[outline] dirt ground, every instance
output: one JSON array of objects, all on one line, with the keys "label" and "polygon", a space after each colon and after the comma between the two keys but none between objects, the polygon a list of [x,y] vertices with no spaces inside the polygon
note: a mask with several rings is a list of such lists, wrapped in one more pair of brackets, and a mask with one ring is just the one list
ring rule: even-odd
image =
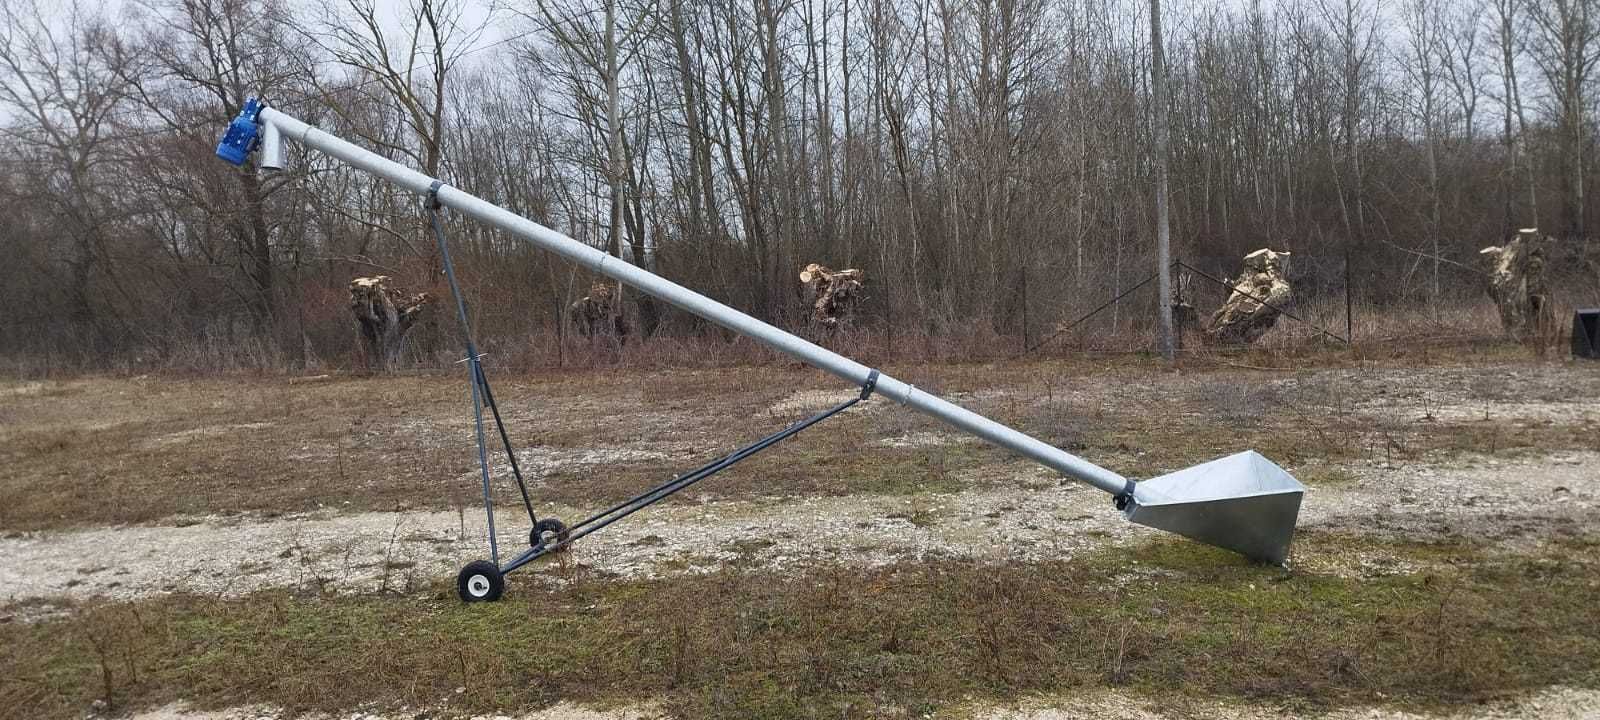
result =
[{"label": "dirt ground", "polygon": [[[387,379],[112,378],[0,384],[0,622],[47,622],[81,603],[136,601],[178,593],[234,598],[270,590],[339,595],[432,593],[467,560],[488,556],[465,395],[458,378],[418,376]],[[1483,554],[1537,557],[1549,544],[1594,538],[1600,516],[1600,366],[1471,360],[1439,367],[1356,361],[1310,370],[1246,370],[1223,367],[1174,372],[1133,365],[1035,364],[894,368],[898,376],[1133,477],[1146,477],[1252,447],[1293,471],[1308,487],[1290,570],[1350,579],[1418,573],[1432,560],[1396,556],[1394,544],[1470,540]],[[561,585],[576,576],[646,579],[735,568],[785,570],[823,565],[882,566],[952,557],[1000,564],[1054,560],[1148,544],[1160,534],[1122,521],[1104,494],[1029,464],[877,398],[678,497],[578,543],[572,552],[513,574],[509,584]],[[675,371],[508,379],[497,388],[538,513],[571,520],[853,394],[816,372],[756,367],[737,371]],[[1170,715],[1160,706],[1097,690],[1063,696],[943,708],[941,716],[993,718],[1277,716],[1269,705],[1227,704]],[[1600,717],[1600,696],[1582,687],[1552,688],[1447,717]],[[502,454],[495,462],[502,558],[527,546],[527,524]],[[560,704],[530,717],[651,717],[651,705],[594,710]],[[269,718],[272,708],[244,708],[212,716],[169,705],[137,717]],[[1330,718],[1412,717],[1380,708],[1342,708]]]},{"label": "dirt ground", "polygon": [[[1135,699],[1104,692],[1088,692],[1066,697],[1032,698],[1012,706],[974,705],[952,709],[943,716],[965,720],[1103,720],[1107,718],[1124,718],[1128,720],[1174,720],[1199,717],[1263,720],[1292,716],[1271,705],[1173,699],[1165,702]],[[1324,715],[1325,720],[1510,720],[1533,717],[1542,720],[1588,720],[1600,716],[1600,692],[1575,688],[1553,687],[1526,697],[1487,704],[1482,707],[1456,713],[1421,715],[1378,708],[1346,708]],[[655,720],[666,717],[659,708],[648,705],[596,708],[563,703],[535,713],[516,716],[517,720]],[[132,720],[280,720],[282,712],[268,707],[241,708],[217,712],[195,711],[178,704],[134,715]],[[369,713],[354,713],[342,716],[318,718],[314,720],[388,720],[391,716]],[[511,720],[510,716],[473,717],[477,720]]]}]

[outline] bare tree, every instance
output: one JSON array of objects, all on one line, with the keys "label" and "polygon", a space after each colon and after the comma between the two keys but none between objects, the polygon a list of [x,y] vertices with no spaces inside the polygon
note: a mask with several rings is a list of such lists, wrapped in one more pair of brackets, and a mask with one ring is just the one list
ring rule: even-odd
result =
[{"label": "bare tree", "polygon": [[1353,231],[1363,238],[1367,233],[1365,182],[1363,174],[1361,124],[1366,111],[1365,103],[1368,95],[1376,52],[1380,42],[1378,35],[1379,20],[1374,6],[1363,0],[1316,0],[1323,19],[1329,28],[1335,44],[1341,106],[1340,118],[1341,134],[1347,167],[1346,182],[1353,196],[1351,204],[1355,219],[1353,225],[1347,220],[1347,232]]},{"label": "bare tree", "polygon": [[[451,72],[483,33],[483,25],[466,25],[466,0],[413,0],[404,7],[399,33],[388,27],[375,0],[344,0],[339,5],[332,0],[323,7],[325,20],[317,29],[304,29],[305,34],[319,44],[335,61],[357,72],[359,83],[343,92],[377,93],[397,110],[410,137],[399,138],[373,132],[363,123],[353,122],[333,88],[323,87],[332,109],[341,114],[351,130],[370,143],[412,160],[426,174],[437,176],[444,148],[446,92]],[[307,78],[322,84],[318,73],[308,71]]]},{"label": "bare tree", "polygon": [[[568,101],[557,110],[575,123],[586,150],[580,161],[597,172],[605,186],[607,203],[604,245],[608,253],[626,259],[625,246],[637,264],[650,268],[652,250],[649,245],[638,191],[630,198],[625,190],[642,186],[643,178],[636,173],[632,156],[638,146],[649,141],[648,106],[635,110],[633,119],[644,122],[630,138],[624,107],[624,80],[645,48],[640,37],[655,16],[656,4],[650,0],[623,7],[620,0],[598,0],[597,5],[584,0],[536,0],[532,10],[524,13],[545,36],[522,46],[521,52],[558,83]],[[653,331],[658,313],[652,300],[642,295],[638,302],[646,335]],[[609,303],[610,313],[622,313],[624,288],[618,282],[616,297]]]},{"label": "bare tree", "polygon": [[105,321],[118,315],[113,308],[95,302],[91,288],[98,277],[114,275],[116,269],[104,260],[114,215],[105,183],[117,158],[116,120],[132,100],[114,54],[103,52],[112,35],[104,20],[73,3],[65,7],[64,17],[55,16],[31,0],[8,0],[0,3],[0,105],[22,121],[6,131],[32,172],[20,193],[46,207],[52,228],[68,242],[54,254],[65,267],[66,276],[58,289],[64,296],[67,320],[77,327],[94,330],[103,342]]},{"label": "bare tree", "polygon": [[[122,65],[124,79],[136,92],[141,109],[174,135],[157,141],[164,152],[138,165],[140,172],[175,209],[194,208],[213,226],[223,228],[243,272],[244,288],[239,292],[252,319],[265,331],[274,324],[277,283],[274,252],[275,228],[267,206],[271,195],[286,185],[284,179],[264,179],[251,161],[238,172],[215,163],[212,154],[215,144],[210,132],[185,134],[185,130],[200,124],[218,128],[240,112],[249,96],[271,96],[294,87],[292,65],[306,53],[286,36],[280,7],[271,0],[164,0],[143,4],[144,22],[119,51],[131,59]],[[200,176],[208,181],[185,186]]]},{"label": "bare tree", "polygon": [[[1539,215],[1533,158],[1526,153],[1526,141],[1528,126],[1520,89],[1517,61],[1522,52],[1517,30],[1523,0],[1492,0],[1494,12],[1493,18],[1502,90],[1500,97],[1503,113],[1502,141],[1506,155],[1506,166],[1501,175],[1501,180],[1504,203],[1504,221],[1501,229],[1502,235],[1522,226],[1539,226]],[[1515,199],[1519,162],[1524,160],[1528,204],[1526,218],[1519,222]]]},{"label": "bare tree", "polygon": [[1438,154],[1438,112],[1442,70],[1440,60],[1446,48],[1439,14],[1441,9],[1435,0],[1407,0],[1402,8],[1402,19],[1409,38],[1401,64],[1410,80],[1414,112],[1421,125],[1426,172],[1427,219],[1425,225],[1432,262],[1430,293],[1436,303],[1440,293],[1440,236],[1442,217]]},{"label": "bare tree", "polygon": [[1165,56],[1161,23],[1160,0],[1150,0],[1152,113],[1155,139],[1154,145],[1156,176],[1155,201],[1156,205],[1158,285],[1158,348],[1169,363],[1175,361],[1175,343],[1173,338],[1170,232],[1168,201],[1168,167],[1169,137]]},{"label": "bare tree", "polygon": [[1542,0],[1526,4],[1525,16],[1538,38],[1528,49],[1552,96],[1552,110],[1562,142],[1559,154],[1564,168],[1560,181],[1562,192],[1562,224],[1564,232],[1573,237],[1582,236],[1585,227],[1586,117],[1588,86],[1596,63],[1600,58],[1600,17],[1595,17],[1595,0]]},{"label": "bare tree", "polygon": [[[0,316],[0,347],[42,336],[92,362],[108,362],[111,335],[175,358],[180,348],[277,347],[297,339],[305,356],[343,357],[351,345],[345,295],[350,277],[387,275],[423,291],[436,279],[413,197],[310,153],[277,178],[228,167],[210,157],[216,132],[249,94],[264,93],[272,103],[609,251],[782,323],[802,319],[793,273],[809,263],[854,267],[870,278],[856,333],[914,328],[915,345],[884,337],[890,351],[930,352],[945,333],[981,339],[1076,315],[1127,289],[1166,250],[1225,274],[1243,253],[1267,245],[1294,251],[1304,299],[1346,287],[1347,256],[1361,297],[1374,305],[1444,304],[1473,293],[1476,276],[1450,268],[1512,227],[1538,224],[1540,192],[1557,192],[1567,230],[1587,226],[1595,42],[1590,0],[1408,0],[1389,8],[1370,0],[1225,3],[1147,18],[1145,2],[1020,0],[527,0],[515,42],[480,44],[469,0],[325,0],[323,17],[295,27],[272,0],[142,0],[114,33],[98,29],[87,12],[40,22],[28,0],[3,0],[5,9],[0,184],[7,203],[0,303],[32,310]],[[564,309],[590,278],[473,223],[451,221],[464,278],[483,294],[478,321],[486,342],[564,331]],[[1153,334],[1161,325],[1151,293],[1130,296],[1096,329]],[[1128,202],[1158,185],[1165,164],[1165,219]],[[443,338],[424,321],[414,340],[422,358]],[[651,327],[649,299],[628,297],[643,330]],[[1473,210],[1498,193],[1505,199],[1500,219]],[[534,315],[502,311],[530,298],[550,311]],[[1493,105],[1495,144],[1482,127],[1485,99]],[[691,318],[658,333],[703,333]]]},{"label": "bare tree", "polygon": [[1438,20],[1441,24],[1439,41],[1440,65],[1456,101],[1461,120],[1460,124],[1462,138],[1470,145],[1477,132],[1477,108],[1483,94],[1482,44],[1485,15],[1485,0],[1464,0],[1458,3],[1452,3],[1441,10]]}]

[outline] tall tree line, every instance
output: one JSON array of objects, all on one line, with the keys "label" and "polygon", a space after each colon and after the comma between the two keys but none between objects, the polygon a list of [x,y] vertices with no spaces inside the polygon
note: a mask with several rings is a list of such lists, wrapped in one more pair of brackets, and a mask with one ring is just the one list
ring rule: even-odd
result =
[{"label": "tall tree line", "polygon": [[[210,156],[219,132],[248,96],[259,93],[288,112],[780,325],[798,325],[804,315],[795,273],[808,262],[867,270],[866,327],[1013,334],[1082,312],[1155,272],[1155,214],[1149,2],[1134,0],[522,0],[486,9],[461,0],[412,0],[398,7],[361,0],[144,0],[116,9],[0,0],[0,194],[9,212],[0,214],[0,347],[6,355],[90,366],[224,351],[261,365],[346,357],[353,344],[343,293],[351,277],[385,273],[409,289],[440,293],[439,263],[414,197],[297,148],[287,173],[231,168]],[[1291,0],[1166,9],[1164,19],[1173,253],[1188,263],[1229,274],[1243,252],[1266,246],[1293,251],[1302,298],[1342,292],[1348,257],[1361,301],[1379,306],[1437,306],[1479,293],[1475,251],[1518,227],[1537,226],[1579,244],[1590,243],[1600,0]],[[449,221],[476,318],[490,342],[550,336],[592,279],[484,226]],[[622,288],[643,337],[696,335],[706,328]],[[448,320],[421,331],[416,348],[426,361],[446,360]]]}]

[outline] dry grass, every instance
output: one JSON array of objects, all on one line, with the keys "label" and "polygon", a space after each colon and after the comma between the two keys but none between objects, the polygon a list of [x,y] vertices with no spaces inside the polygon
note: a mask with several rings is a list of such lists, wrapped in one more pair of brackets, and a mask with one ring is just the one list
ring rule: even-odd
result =
[{"label": "dry grass", "polygon": [[[184,698],[208,707],[261,701],[299,710],[418,707],[455,712],[508,712],[557,702],[660,699],[680,717],[912,717],[959,701],[1106,686],[1137,693],[1261,698],[1295,711],[1357,702],[1437,707],[1553,684],[1600,686],[1597,538],[1583,530],[1544,541],[1533,556],[1510,555],[1462,538],[1434,546],[1303,531],[1295,554],[1342,558],[1372,547],[1421,573],[1356,578],[1270,570],[1183,540],[1159,541],[1124,556],[1091,556],[1067,562],[985,565],[945,560],[872,569],[814,566],[783,574],[741,566],[657,581],[618,581],[575,566],[531,571],[565,573],[560,590],[519,573],[505,603],[462,607],[443,582],[415,591],[334,597],[269,592],[228,600],[193,596],[69,606],[64,619],[0,624],[0,717],[76,717],[95,698],[120,711]],[[0,524],[6,531],[159,520],[182,514],[444,506],[474,503],[470,422],[461,377],[418,375],[297,382],[266,376],[95,378],[0,385]],[[1340,463],[1371,457],[1398,463],[1450,453],[1600,449],[1600,427],[1569,409],[1592,407],[1600,382],[1590,367],[1531,362],[1516,348],[1475,346],[1448,354],[1372,358],[1358,349],[1192,356],[1177,373],[1144,356],[884,368],[892,374],[1138,477],[1251,446],[1292,467],[1313,487],[1350,483]],[[729,370],[644,370],[509,377],[496,385],[517,443],[549,449],[653,449],[650,459],[548,468],[538,497],[583,506],[620,496],[800,416],[796,394],[850,397],[852,390],[809,370],[773,365]],[[851,411],[694,491],[732,496],[911,493],[1011,480],[1009,455],[972,442],[886,448],[882,440],[945,429],[906,410]],[[1525,404],[1533,416],[1507,420],[1506,403]],[[11,607],[0,615],[30,618],[40,609]],[[1238,364],[1301,369],[1240,371]],[[761,537],[733,550],[757,553]]]},{"label": "dry grass", "polygon": [[[453,482],[473,470],[471,426],[464,383],[454,377],[335,378],[322,382],[296,383],[280,378],[240,376],[228,378],[99,378],[9,385],[0,413],[0,491],[11,500],[0,507],[0,528],[23,529],[87,523],[139,523],[175,515],[252,511],[272,514],[320,508],[386,509],[474,502],[471,482]],[[651,375],[555,377],[501,383],[497,391],[518,447],[604,448],[623,443],[661,443],[718,432],[723,414],[742,401],[760,406],[777,394],[759,382],[764,371],[754,370],[735,382],[685,372],[666,378],[671,383],[703,382],[698,413],[670,403],[656,410],[675,420],[669,428],[641,423],[642,389],[657,382]]]},{"label": "dry grass", "polygon": [[[175,516],[253,512],[267,515],[317,509],[445,508],[476,503],[471,427],[462,379],[441,374],[385,378],[334,377],[314,383],[262,376],[101,378],[0,384],[0,526],[11,531],[90,524],[142,523]],[[889,372],[1132,476],[1143,477],[1250,446],[1290,465],[1377,456],[1397,463],[1440,452],[1600,449],[1595,424],[1572,416],[1527,423],[1495,419],[1497,405],[1510,400],[1559,405],[1600,395],[1600,379],[1580,367],[1523,360],[1509,365],[1492,351],[1414,370],[1406,360],[1377,362],[1333,355],[1327,371],[1249,371],[1196,359],[1176,374],[1153,362],[1097,359],[885,368]],[[791,366],[740,369],[564,373],[502,379],[496,389],[517,447],[537,446],[555,460],[530,468],[542,481],[539,498],[580,507],[618,499],[803,416],[805,408],[773,410],[800,391],[845,400],[853,391],[818,373]],[[730,497],[945,491],[1007,475],[999,470],[1012,456],[976,442],[888,448],[883,441],[911,433],[946,433],[948,429],[909,411],[888,407],[846,413],[690,492]],[[598,463],[561,463],[562,453],[597,453]]]},{"label": "dry grass", "polygon": [[[0,707],[6,717],[69,717],[94,698],[135,709],[182,698],[204,707],[260,701],[298,710],[410,706],[461,712],[508,712],[557,702],[660,698],[681,717],[912,717],[966,697],[997,697],[1109,685],[1140,693],[1256,698],[1300,710],[1354,702],[1419,706],[1467,703],[1551,683],[1590,686],[1600,682],[1592,659],[1600,654],[1600,609],[1590,600],[1600,580],[1592,539],[1565,539],[1539,559],[1483,556],[1473,544],[1389,545],[1385,551],[1433,569],[1421,574],[1354,579],[1285,572],[1244,563],[1232,555],[1176,540],[1158,542],[1126,556],[1000,567],[947,562],[862,570],[820,567],[787,576],[736,570],[656,582],[617,582],[576,574],[562,590],[543,589],[519,576],[508,600],[492,605],[461,606],[447,587],[426,596],[298,597],[270,593],[229,601],[190,597],[76,607],[64,621],[0,626]],[[1338,553],[1367,540],[1308,533],[1299,553]]]},{"label": "dry grass", "polygon": [[[1054,330],[1099,303],[1101,299],[1079,299],[1085,304],[1036,313],[1024,337],[1017,317],[922,317],[911,322],[868,314],[854,327],[830,334],[813,333],[801,326],[791,330],[870,365],[1011,361],[1021,356],[1057,359],[1149,356],[1155,349],[1153,285],[1063,334]],[[1497,353],[1522,357],[1530,352],[1504,343],[1497,311],[1486,296],[1472,294],[1431,303],[1380,305],[1358,300],[1352,315],[1353,350],[1322,335],[1320,328],[1342,337],[1346,331],[1343,296],[1320,296],[1288,308],[1302,321],[1284,317],[1253,347],[1210,349],[1191,336],[1184,341],[1184,355],[1203,362],[1242,355],[1272,364],[1316,358],[1320,364],[1339,354],[1365,358],[1447,358],[1497,345]],[[789,359],[753,341],[698,323],[641,341],[618,343],[608,338],[560,337],[551,327],[528,327],[521,317],[510,334],[485,333],[478,344],[496,364],[517,373],[681,369],[714,369],[785,366]],[[328,356],[301,356],[301,345],[285,347],[261,338],[239,340],[221,327],[159,349],[123,349],[109,355],[74,352],[37,354],[24,349],[0,348],[0,374],[33,379],[73,377],[87,372],[221,374],[249,372],[362,372],[366,366],[354,336],[324,337],[327,347],[341,348]],[[427,371],[450,370],[460,358],[459,338],[448,329],[440,336],[415,336],[408,362]],[[1223,302],[1226,290],[1201,282],[1197,304],[1208,312]],[[1565,333],[1570,311],[1563,302],[1556,312],[1558,330]],[[334,302],[329,309],[343,314],[343,302]]]}]

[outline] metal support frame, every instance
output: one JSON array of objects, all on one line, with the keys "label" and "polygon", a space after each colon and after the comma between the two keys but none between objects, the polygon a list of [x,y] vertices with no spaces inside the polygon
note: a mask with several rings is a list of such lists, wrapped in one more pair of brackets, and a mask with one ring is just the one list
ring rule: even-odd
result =
[{"label": "metal support frame", "polygon": [[[538,534],[539,523],[507,432],[482,365],[453,265],[439,212],[437,193],[443,183],[436,181],[430,186],[424,205],[429,217],[450,289],[455,302],[467,346],[475,425],[475,432],[492,563],[505,575],[537,558],[564,548],[576,541],[653,504],[657,503],[870,397],[878,382],[879,370],[871,370],[859,396],[761,439],[732,453],[672,479],[583,520],[568,529],[564,537],[547,544]],[[500,564],[482,409],[485,405],[490,410],[512,470],[533,531],[531,548],[504,565]]]},{"label": "metal support frame", "polygon": [[[465,338],[470,377],[469,381],[473,407],[475,435],[492,563],[499,566],[498,539],[496,532],[491,482],[483,424],[483,408],[486,404],[491,412],[500,438],[518,487],[531,525],[537,527],[538,522],[516,456],[481,362],[482,355],[478,352],[464,300],[457,281],[439,213],[441,207],[437,197],[437,190],[443,184],[436,181],[429,189],[424,203],[441,257],[448,283],[458,311],[458,316]],[[277,135],[269,124],[268,135]]]},{"label": "metal support frame", "polygon": [[859,396],[798,422],[685,474],[676,476],[672,479],[585,519],[570,528],[566,538],[553,543],[536,545],[501,567],[502,573],[509,573],[539,557],[559,550],[636,512],[665,499],[782,441],[867,399],[873,390],[870,385],[865,387]]}]

